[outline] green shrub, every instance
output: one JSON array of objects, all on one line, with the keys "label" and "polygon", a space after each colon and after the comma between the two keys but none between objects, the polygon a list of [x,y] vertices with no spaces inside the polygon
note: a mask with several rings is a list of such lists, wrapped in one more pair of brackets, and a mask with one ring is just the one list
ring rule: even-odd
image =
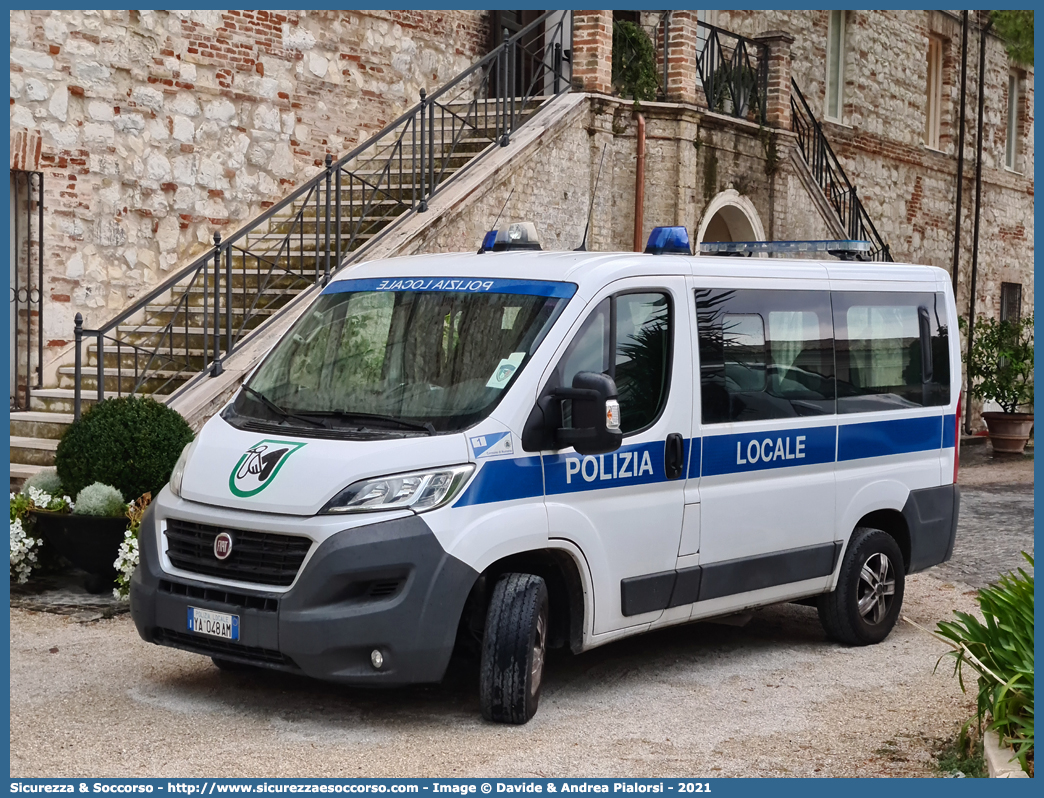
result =
[{"label": "green shrub", "polygon": [[149,398],[123,397],[106,400],[96,404],[86,411],[81,418],[67,429],[58,445],[56,456],[57,472],[67,491],[78,493],[91,483],[99,482],[116,487],[124,497],[136,498],[147,492],[155,494],[165,485],[183,448],[193,437],[190,427],[177,412]]},{"label": "green shrub", "polygon": [[24,495],[29,495],[30,488],[34,488],[48,494],[55,496],[62,496],[64,492],[61,480],[59,477],[55,468],[46,468],[27,478],[20,491]]},{"label": "green shrub", "polygon": [[[1019,567],[1017,576],[1010,573],[1002,576],[998,583],[979,591],[978,599],[984,621],[966,613],[954,612],[958,620],[938,623],[938,633],[954,645],[955,670],[964,691],[963,666],[969,666],[978,676],[977,713],[980,726],[988,715],[991,719],[988,728],[999,732],[1004,743],[1012,746],[1024,769],[1033,755],[1034,675],[1034,578]],[[1033,566],[1033,558],[1023,551],[1023,555]]]},{"label": "green shrub", "polygon": [[96,482],[82,489],[76,496],[73,513],[79,515],[118,517],[125,514],[127,506],[123,496],[120,491],[113,487],[100,482]]},{"label": "green shrub", "polygon": [[656,99],[658,88],[658,77],[654,47],[646,32],[640,26],[628,21],[616,21],[613,26],[613,47],[611,80],[616,93],[624,97],[630,97],[637,101],[651,101]]}]

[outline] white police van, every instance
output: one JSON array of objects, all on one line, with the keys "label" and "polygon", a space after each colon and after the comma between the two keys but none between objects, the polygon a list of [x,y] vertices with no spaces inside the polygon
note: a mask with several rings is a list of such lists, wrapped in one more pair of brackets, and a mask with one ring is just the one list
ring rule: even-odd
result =
[{"label": "white police van", "polygon": [[956,310],[948,275],[938,268],[850,261],[691,256],[683,228],[655,230],[647,254],[536,251],[521,225],[486,251],[402,258],[362,264],[331,283],[264,360],[232,402],[189,445],[140,528],[140,563],[131,586],[132,617],[144,640],[211,656],[219,667],[257,665],[353,685],[394,685],[441,680],[456,644],[472,643],[480,652],[481,711],[490,720],[523,724],[537,709],[547,647],[568,647],[576,653],[646,630],[802,599],[814,602],[829,638],[854,646],[882,641],[899,617],[905,576],[950,558],[958,515],[957,458],[960,381]]}]

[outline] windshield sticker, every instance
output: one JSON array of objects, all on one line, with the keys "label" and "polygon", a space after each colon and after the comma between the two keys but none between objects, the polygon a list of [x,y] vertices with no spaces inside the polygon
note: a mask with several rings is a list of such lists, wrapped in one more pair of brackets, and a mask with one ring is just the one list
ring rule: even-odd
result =
[{"label": "windshield sticker", "polygon": [[503,308],[503,312],[501,326],[501,330],[513,330],[515,322],[521,309],[519,306],[509,306]]},{"label": "windshield sticker", "polygon": [[353,292],[443,292],[509,294],[567,298],[572,297],[577,288],[576,284],[552,281],[475,278],[405,278],[353,279],[332,282],[323,290],[322,294],[331,294]]},{"label": "windshield sticker", "polygon": [[503,389],[510,381],[515,372],[524,359],[526,353],[522,352],[514,352],[507,358],[501,360],[486,385],[487,388]]},{"label": "windshield sticker", "polygon": [[503,431],[469,438],[475,458],[509,455],[513,453],[511,431]]},{"label": "windshield sticker", "polygon": [[229,488],[233,495],[244,498],[256,495],[270,485],[289,456],[307,444],[269,439],[263,439],[247,450],[234,467],[229,478]]}]

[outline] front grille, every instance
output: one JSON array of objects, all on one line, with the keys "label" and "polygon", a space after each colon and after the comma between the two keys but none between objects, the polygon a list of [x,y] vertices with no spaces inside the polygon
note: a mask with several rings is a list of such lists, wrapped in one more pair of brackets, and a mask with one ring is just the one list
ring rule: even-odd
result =
[{"label": "front grille", "polygon": [[246,646],[230,641],[199,636],[174,630],[159,628],[154,631],[154,643],[165,645],[212,657],[236,659],[264,665],[274,665],[289,668],[298,669],[296,663],[289,657],[276,650]]},{"label": "front grille", "polygon": [[[311,545],[311,540],[303,537],[226,528],[175,519],[168,519],[166,532],[168,557],[175,567],[189,572],[232,580],[277,586],[289,586],[294,580]],[[233,538],[232,553],[226,560],[218,560],[214,554],[214,539],[220,532],[227,532]]]},{"label": "front grille", "polygon": [[251,595],[215,588],[187,585],[166,580],[160,580],[158,590],[167,594],[204,601],[230,605],[242,608],[257,610],[263,612],[274,613],[278,611],[279,599],[268,597]]}]

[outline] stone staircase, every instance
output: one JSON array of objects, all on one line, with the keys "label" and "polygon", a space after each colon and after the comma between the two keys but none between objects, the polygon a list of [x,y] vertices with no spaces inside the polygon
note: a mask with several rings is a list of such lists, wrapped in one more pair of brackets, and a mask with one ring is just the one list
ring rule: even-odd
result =
[{"label": "stone staircase", "polygon": [[[351,163],[350,178],[343,173],[340,194],[343,209],[365,205],[365,213],[337,219],[333,201],[328,221],[324,192],[318,205],[313,195],[298,198],[269,217],[266,223],[252,228],[235,245],[243,254],[232,258],[227,280],[223,270],[220,287],[223,313],[227,294],[233,339],[236,343],[265,323],[321,277],[328,252],[321,239],[329,222],[332,237],[340,230],[344,246],[341,251],[342,265],[365,254],[365,248],[414,207],[414,198],[421,196],[419,173],[399,165],[413,163],[420,145],[413,140],[377,144]],[[106,397],[136,393],[165,401],[212,362],[214,275],[205,269],[152,299],[105,336],[101,376]],[[40,469],[53,465],[59,438],[73,420],[75,369],[71,362],[57,368],[57,385],[31,391],[29,410],[10,414],[12,490]],[[479,124],[468,125],[462,135],[452,113],[466,113],[466,104],[447,104],[448,113],[429,127],[429,140],[424,145],[430,165],[425,181],[429,194],[432,183],[440,187],[497,145],[497,129]],[[84,410],[96,401],[98,385],[98,346],[93,336],[84,336],[80,407]],[[517,104],[521,117],[516,132],[550,97],[535,97]],[[474,119],[483,119],[482,104],[495,104],[493,99],[470,105]],[[219,334],[224,342],[229,328],[223,323]],[[286,243],[289,237],[296,241],[292,250]],[[331,253],[331,271],[337,266]]]}]

